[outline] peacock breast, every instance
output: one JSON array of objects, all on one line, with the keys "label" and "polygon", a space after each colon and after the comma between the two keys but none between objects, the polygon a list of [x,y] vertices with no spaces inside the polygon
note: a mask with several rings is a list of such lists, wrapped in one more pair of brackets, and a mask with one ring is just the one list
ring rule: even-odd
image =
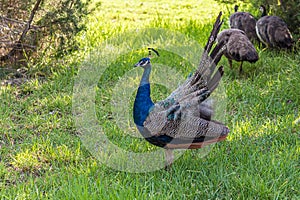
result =
[{"label": "peacock breast", "polygon": [[139,126],[143,126],[143,124],[147,117],[150,111],[149,111],[154,105],[154,104],[151,99],[150,94],[150,84],[145,84],[140,86],[139,87],[136,96],[133,109],[133,116],[135,124]]}]

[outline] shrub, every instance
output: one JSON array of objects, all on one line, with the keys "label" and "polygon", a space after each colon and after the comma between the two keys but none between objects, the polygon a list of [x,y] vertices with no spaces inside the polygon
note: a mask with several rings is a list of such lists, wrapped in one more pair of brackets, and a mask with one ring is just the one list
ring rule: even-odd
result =
[{"label": "shrub", "polygon": [[87,0],[84,2],[81,0],[44,0],[39,4],[30,27],[22,42],[11,55],[9,53],[15,46],[23,32],[29,19],[34,7],[39,0],[30,0],[26,1],[20,0],[1,0],[0,23],[3,27],[7,27],[1,33],[1,37],[7,39],[0,45],[0,56],[2,61],[2,65],[6,64],[11,65],[13,59],[14,63],[25,65],[30,60],[34,63],[39,62],[41,57],[60,58],[76,49],[78,45],[74,38],[76,34],[85,28],[85,24],[82,22],[85,16],[89,14],[92,10],[88,10],[91,0]]}]

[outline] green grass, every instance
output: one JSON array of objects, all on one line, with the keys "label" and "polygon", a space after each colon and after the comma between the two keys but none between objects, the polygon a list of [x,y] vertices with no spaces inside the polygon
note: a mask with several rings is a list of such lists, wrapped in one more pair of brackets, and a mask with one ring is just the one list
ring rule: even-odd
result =
[{"label": "green grass", "polygon": [[[234,69],[230,71],[226,59],[221,59],[221,64],[225,66],[223,85],[226,90],[226,119],[223,119],[231,131],[227,141],[217,144],[213,148],[209,148],[186,152],[176,160],[170,171],[161,170],[147,173],[131,173],[114,170],[100,162],[80,140],[82,132],[76,128],[72,109],[73,87],[80,68],[80,64],[65,64],[45,80],[31,80],[20,87],[0,86],[0,199],[297,199],[300,195],[299,179],[300,175],[300,150],[299,146],[300,124],[292,124],[299,117],[300,55],[268,50],[259,51],[260,59],[256,64],[244,63],[244,75],[238,76],[238,64],[234,62]],[[80,63],[93,49],[98,47],[107,39],[114,41],[117,36],[138,29],[154,27],[180,32],[189,39],[204,44],[211,28],[211,24],[220,10],[213,10],[211,4],[214,4],[228,16],[227,6],[217,4],[210,0],[195,1],[175,1],[171,3],[163,3],[159,1],[147,1],[142,4],[137,1],[120,1],[102,1],[101,10],[96,14],[89,17],[87,30],[77,37],[82,43],[82,50],[69,59]],[[97,69],[103,74],[96,81],[96,117],[110,140],[121,148],[135,152],[143,152],[154,151],[158,149],[139,138],[135,138],[124,134],[132,130],[120,128],[117,124],[113,106],[115,87],[123,77],[132,75],[132,79],[126,80],[131,88],[138,83],[141,69],[132,69],[132,65],[147,53],[145,51],[149,41],[145,41],[144,46],[129,50],[126,45],[122,47],[125,53],[116,54],[105,70]],[[189,62],[181,57],[160,47],[161,57],[153,59],[154,69],[151,80],[155,81],[160,75],[159,64],[163,64],[178,72],[182,77],[186,77],[194,68],[194,62]],[[166,97],[171,90],[164,85],[156,83],[153,87],[152,94],[154,101]],[[128,103],[132,107],[134,98],[134,92],[129,96]],[[177,45],[179,41],[162,41]],[[208,156],[201,156],[205,151],[209,151]],[[97,63],[97,57],[93,61]]]}]

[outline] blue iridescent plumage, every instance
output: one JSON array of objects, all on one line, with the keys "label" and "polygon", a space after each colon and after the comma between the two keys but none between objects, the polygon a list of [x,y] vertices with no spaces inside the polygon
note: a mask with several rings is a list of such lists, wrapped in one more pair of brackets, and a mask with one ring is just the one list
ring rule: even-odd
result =
[{"label": "blue iridescent plumage", "polygon": [[140,126],[143,126],[143,123],[146,119],[149,113],[150,108],[154,105],[150,97],[150,84],[145,84],[141,86],[138,89],[136,97],[134,104],[133,113],[135,125],[136,124]]}]

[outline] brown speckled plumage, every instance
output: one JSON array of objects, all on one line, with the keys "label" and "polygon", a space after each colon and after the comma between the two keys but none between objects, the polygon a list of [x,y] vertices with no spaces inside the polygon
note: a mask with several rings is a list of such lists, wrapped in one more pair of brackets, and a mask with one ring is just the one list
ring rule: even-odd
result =
[{"label": "brown speckled plumage", "polygon": [[236,29],[226,29],[219,33],[217,39],[218,43],[225,43],[225,45],[226,49],[224,54],[228,59],[230,67],[232,68],[232,60],[239,61],[241,62],[240,69],[240,74],[242,71],[242,65],[243,61],[247,61],[251,63],[252,63],[256,62],[259,58],[258,54],[254,46],[242,30]]},{"label": "brown speckled plumage", "polygon": [[245,33],[252,43],[255,41],[259,41],[258,37],[257,36],[255,27],[256,25],[256,20],[254,17],[254,16],[247,12],[237,12],[238,7],[236,5],[235,7],[235,13],[232,14],[229,19],[230,27],[230,28],[235,29],[239,29],[245,32]]},{"label": "brown speckled plumage", "polygon": [[293,45],[293,39],[291,34],[286,23],[279,17],[277,16],[265,16],[266,14],[266,8],[262,5],[260,8],[262,12],[262,17],[257,21],[256,26],[256,31],[258,36],[261,41],[262,42],[268,47],[275,48],[273,47],[280,48],[291,48]]}]

